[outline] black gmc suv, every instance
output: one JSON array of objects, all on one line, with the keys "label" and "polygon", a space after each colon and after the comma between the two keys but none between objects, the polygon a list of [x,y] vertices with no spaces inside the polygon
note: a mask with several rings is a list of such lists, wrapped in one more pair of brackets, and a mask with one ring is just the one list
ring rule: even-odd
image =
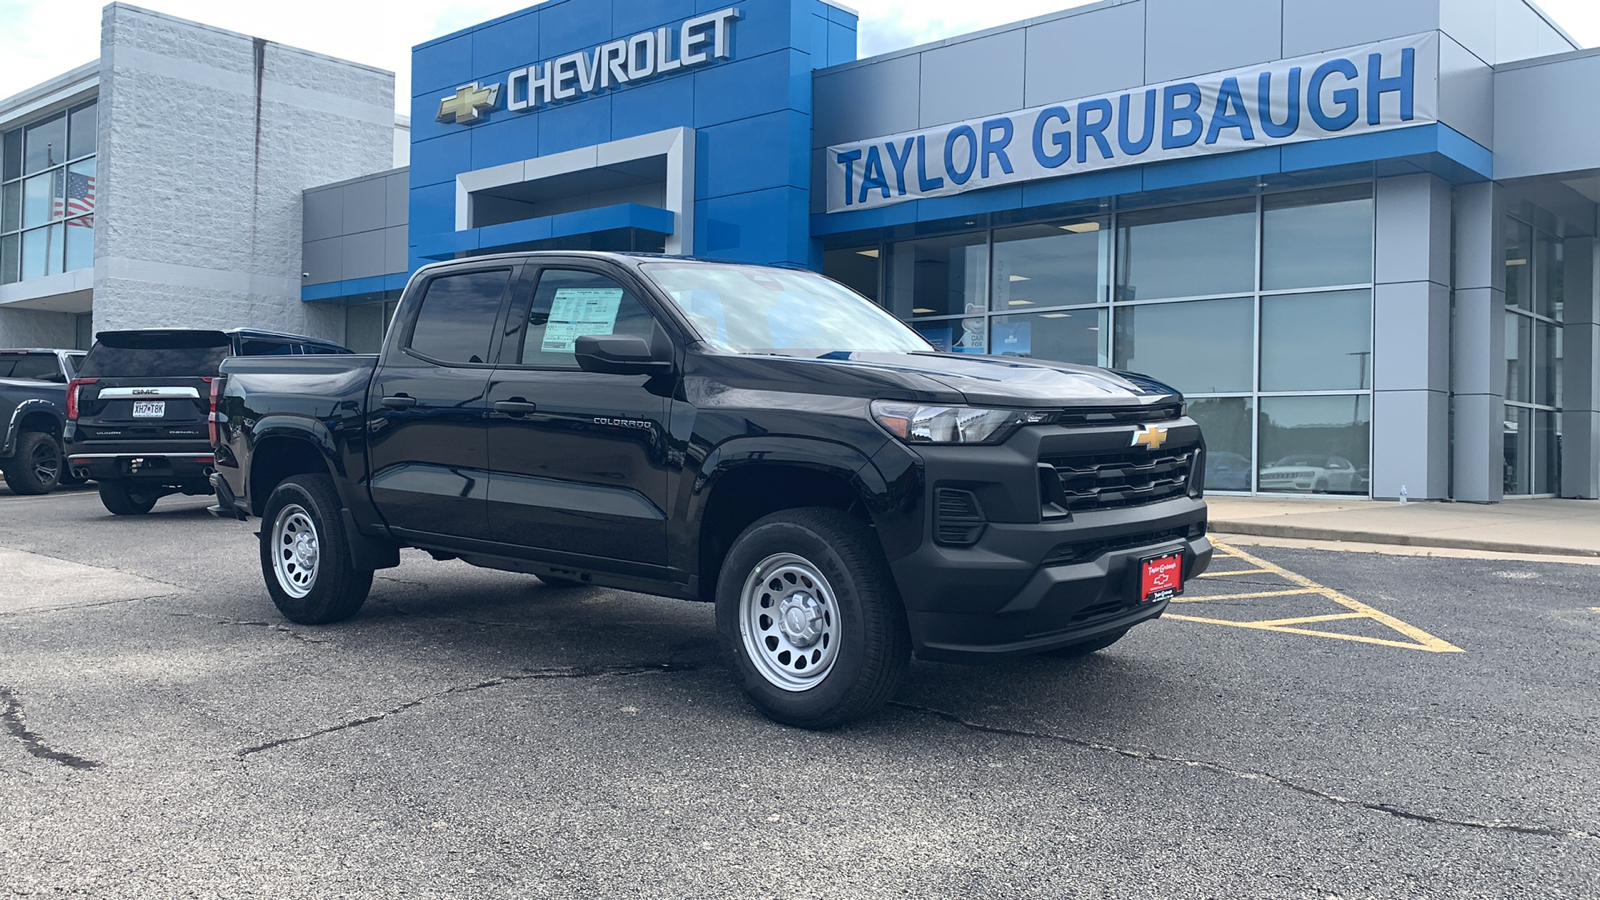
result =
[{"label": "black gmc suv", "polygon": [[803,727],[831,727],[874,710],[896,690],[912,652],[924,658],[968,662],[1043,651],[1073,656],[1109,646],[1136,624],[1155,618],[1208,561],[1201,433],[1176,391],[1138,375],[1029,359],[938,353],[909,328],[850,290],[811,272],[633,254],[549,252],[484,257],[426,266],[411,279],[379,356],[226,360],[214,410],[217,514],[262,517],[260,562],[269,595],[286,618],[306,624],[352,617],[367,597],[375,569],[397,565],[401,546],[565,585],[594,584],[715,603],[720,637],[739,685],[768,717]]},{"label": "black gmc suv", "polygon": [[347,349],[321,339],[251,329],[215,330],[154,329],[101,332],[67,389],[64,447],[73,476],[97,481],[102,504],[115,515],[140,515],[149,512],[159,498],[172,493],[211,494],[208,478],[213,464],[207,420],[210,386],[221,362],[229,356],[350,354]]}]

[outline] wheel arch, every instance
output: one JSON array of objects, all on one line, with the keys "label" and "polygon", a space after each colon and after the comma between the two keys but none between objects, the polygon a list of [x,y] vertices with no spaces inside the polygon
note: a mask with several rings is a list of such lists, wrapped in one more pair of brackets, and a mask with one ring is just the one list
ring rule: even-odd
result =
[{"label": "wheel arch", "polygon": [[267,417],[254,428],[249,469],[246,479],[246,497],[252,514],[260,516],[273,489],[286,478],[299,474],[326,474],[331,476],[345,506],[350,506],[344,494],[344,474],[338,460],[332,435],[322,423],[298,417]]},{"label": "wheel arch", "polygon": [[694,560],[700,599],[713,601],[721,565],[734,541],[753,522],[776,511],[809,507],[834,508],[855,517],[872,529],[875,525],[875,510],[882,508],[888,489],[868,457],[851,447],[820,440],[785,438],[754,438],[727,443],[709,455],[696,480],[689,521],[699,523]]}]

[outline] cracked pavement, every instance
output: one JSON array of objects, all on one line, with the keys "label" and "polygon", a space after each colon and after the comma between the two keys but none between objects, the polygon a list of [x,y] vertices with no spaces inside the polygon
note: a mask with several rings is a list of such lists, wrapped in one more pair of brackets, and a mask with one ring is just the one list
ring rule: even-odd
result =
[{"label": "cracked pavement", "polygon": [[404,554],[401,568],[379,574],[371,601],[354,621],[316,629],[279,618],[261,585],[252,524],[211,520],[201,499],[165,498],[147,519],[113,519],[90,491],[4,503],[0,517],[0,898],[76,893],[101,897],[1163,897],[1600,897],[1600,799],[1595,568],[1535,562],[1393,557],[1256,547],[1251,552],[1447,640],[1466,652],[1443,654],[1170,620],[1146,626],[1089,660],[1028,659],[977,669],[916,662],[899,696],[875,720],[819,735],[769,724],[738,696],[718,658],[710,607],[599,589],[547,589],[535,579]]}]

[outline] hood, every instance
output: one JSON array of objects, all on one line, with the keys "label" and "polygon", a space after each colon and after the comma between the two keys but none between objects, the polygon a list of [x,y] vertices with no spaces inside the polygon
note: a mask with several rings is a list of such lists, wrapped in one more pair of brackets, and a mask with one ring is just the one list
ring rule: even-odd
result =
[{"label": "hood", "polygon": [[960,394],[969,405],[1006,407],[1135,406],[1164,402],[1180,395],[1173,388],[1142,375],[1086,366],[1024,358],[943,353],[843,353],[814,358],[810,363],[850,368],[866,373],[880,370],[888,383],[900,385],[909,377],[929,380]]}]

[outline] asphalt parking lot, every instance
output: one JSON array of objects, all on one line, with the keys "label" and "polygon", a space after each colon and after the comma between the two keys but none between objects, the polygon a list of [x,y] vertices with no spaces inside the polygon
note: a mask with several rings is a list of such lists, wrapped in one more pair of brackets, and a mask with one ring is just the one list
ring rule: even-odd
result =
[{"label": "asphalt parking lot", "polygon": [[276,615],[261,584],[252,524],[212,520],[201,498],[167,498],[145,519],[113,519],[91,491],[16,499],[0,489],[0,895],[124,897],[1420,897],[1600,897],[1599,567],[1542,562],[1389,556],[1238,545],[1163,618],[1086,661],[1024,660],[978,669],[917,662],[896,701],[878,718],[837,733],[807,733],[770,724],[738,696],[716,656],[711,608],[594,588],[569,591],[408,551],[400,568],[381,572],[362,615],[337,627],[294,627]]}]

